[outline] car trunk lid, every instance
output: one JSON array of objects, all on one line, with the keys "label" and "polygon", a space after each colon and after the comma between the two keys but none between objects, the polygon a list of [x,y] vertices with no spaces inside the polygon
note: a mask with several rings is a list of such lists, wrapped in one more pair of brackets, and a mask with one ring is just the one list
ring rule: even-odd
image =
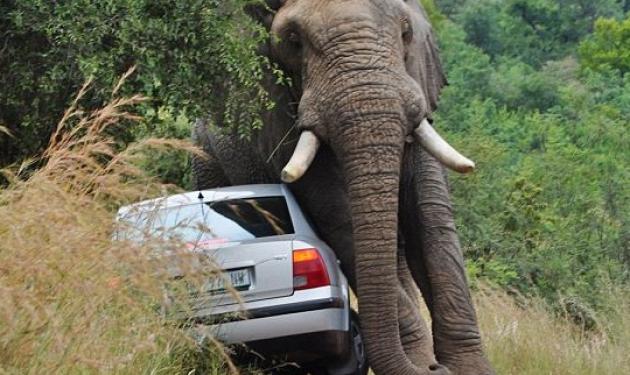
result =
[{"label": "car trunk lid", "polygon": [[[223,272],[222,282],[212,278],[205,285],[195,305],[200,308],[244,302],[248,302],[271,298],[290,296],[293,292],[292,235],[284,235],[233,244],[213,249],[203,249],[203,253],[210,257]],[[232,291],[238,291],[238,296]]]}]

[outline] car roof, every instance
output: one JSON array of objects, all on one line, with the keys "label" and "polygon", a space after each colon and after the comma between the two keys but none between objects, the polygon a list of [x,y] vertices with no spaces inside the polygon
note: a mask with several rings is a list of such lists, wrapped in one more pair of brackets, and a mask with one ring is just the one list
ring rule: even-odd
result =
[{"label": "car roof", "polygon": [[151,211],[157,208],[164,208],[175,207],[190,204],[199,203],[200,195],[203,202],[208,202],[232,199],[237,199],[257,197],[286,196],[285,191],[285,187],[281,184],[257,184],[253,185],[245,185],[225,187],[194,191],[156,198],[143,201],[129,205],[123,206],[118,210],[118,216],[123,216],[133,210],[136,213],[146,211]]}]

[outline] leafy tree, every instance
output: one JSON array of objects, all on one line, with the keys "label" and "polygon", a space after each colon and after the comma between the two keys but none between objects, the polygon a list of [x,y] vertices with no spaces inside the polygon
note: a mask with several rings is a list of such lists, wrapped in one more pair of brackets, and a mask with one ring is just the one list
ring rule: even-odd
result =
[{"label": "leafy tree", "polygon": [[255,53],[258,42],[266,35],[242,11],[248,0],[196,0],[183,2],[174,0],[106,0],[102,1],[72,0],[57,2],[42,0],[12,0],[0,2],[0,110],[0,123],[11,131],[15,138],[0,135],[0,165],[16,161],[40,150],[74,94],[88,77],[94,77],[95,83],[85,102],[86,106],[96,105],[107,98],[113,84],[121,74],[132,66],[137,66],[137,71],[123,89],[130,93],[141,93],[154,99],[144,111],[144,115],[157,114],[160,107],[168,106],[172,111],[193,117],[212,109],[225,113],[224,125],[244,124],[241,130],[250,129],[259,109],[266,104],[265,93],[258,82],[266,62]]},{"label": "leafy tree", "polygon": [[424,10],[426,11],[431,23],[434,28],[439,27],[441,23],[445,18],[438,8],[434,0],[418,0],[421,4]]},{"label": "leafy tree", "polygon": [[616,69],[623,75],[630,70],[630,17],[626,17],[624,20],[620,21],[613,19],[607,19],[603,18],[599,19],[595,22],[595,30],[593,34],[580,44],[579,52],[582,65],[586,68],[597,70]]},{"label": "leafy tree", "polygon": [[[450,85],[444,89],[435,120],[453,143],[476,160],[479,169],[471,176],[453,176],[452,183],[459,230],[468,261],[467,268],[472,277],[480,277],[505,287],[518,289],[525,294],[539,294],[563,311],[567,302],[605,309],[607,301],[598,291],[607,289],[609,283],[626,284],[630,281],[630,252],[628,244],[630,229],[630,191],[627,187],[630,141],[627,132],[630,115],[630,74],[620,74],[624,45],[618,41],[623,32],[610,36],[596,24],[594,35],[589,36],[594,20],[603,14],[619,17],[622,4],[616,1],[579,1],[508,0],[442,1],[438,5],[449,4],[449,18],[440,23],[438,37]],[[615,56],[606,62],[592,64],[584,52],[588,48]],[[574,56],[575,47],[583,38],[579,61]],[[616,28],[622,29],[625,21],[609,21]]]},{"label": "leafy tree", "polygon": [[[462,1],[452,12],[453,19],[464,28],[467,34],[467,41],[481,48],[493,58],[500,56],[518,58],[524,62],[537,67],[549,60],[561,58],[572,52],[579,41],[592,31],[594,22],[597,17],[621,17],[623,13],[622,4],[617,0],[600,0],[590,1],[560,0],[556,1],[540,0],[480,0],[478,1]],[[452,6],[453,2],[446,5]]]},{"label": "leafy tree", "polygon": [[489,93],[496,101],[498,105],[503,105],[515,110],[538,110],[543,111],[552,107],[558,104],[558,89],[561,84],[555,74],[547,74],[545,70],[536,70],[531,66],[516,59],[509,58],[500,60],[496,69],[490,77],[489,88]]},{"label": "leafy tree", "polygon": [[[467,2],[459,9],[454,18],[459,25],[463,28],[466,33],[466,41],[480,48],[491,57],[501,54],[504,49],[504,40],[503,35],[505,24],[502,19],[505,15],[500,2],[493,0],[483,0],[476,2]],[[508,21],[509,24],[514,21]]]}]

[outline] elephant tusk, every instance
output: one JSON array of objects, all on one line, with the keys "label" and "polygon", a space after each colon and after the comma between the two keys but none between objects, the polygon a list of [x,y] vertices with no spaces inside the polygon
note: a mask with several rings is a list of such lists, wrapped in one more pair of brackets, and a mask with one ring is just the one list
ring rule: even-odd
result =
[{"label": "elephant tusk", "polygon": [[473,171],[475,167],[475,163],[462,155],[444,140],[429,123],[425,118],[414,132],[416,139],[425,150],[448,168],[461,173],[468,173]]},{"label": "elephant tusk", "polygon": [[310,131],[303,131],[301,134],[295,150],[289,162],[283,169],[281,173],[281,178],[283,182],[288,183],[294,182],[301,178],[308,169],[314,159],[320,145],[320,141],[314,133]]}]

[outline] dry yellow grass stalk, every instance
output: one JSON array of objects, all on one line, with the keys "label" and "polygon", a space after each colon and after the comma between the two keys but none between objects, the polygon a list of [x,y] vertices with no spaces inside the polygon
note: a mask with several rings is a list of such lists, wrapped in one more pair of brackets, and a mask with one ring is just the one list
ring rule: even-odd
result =
[{"label": "dry yellow grass stalk", "polygon": [[5,135],[12,136],[12,133],[4,126],[0,125],[0,133],[7,134]]},{"label": "dry yellow grass stalk", "polygon": [[[555,316],[547,310],[545,302],[535,299],[519,299],[528,303],[524,305],[518,304],[513,297],[500,290],[481,285],[479,290],[474,293],[474,297],[483,338],[487,353],[498,374],[503,375],[577,375],[630,374],[630,313],[630,290],[619,290],[607,291],[611,304],[600,330],[596,332],[583,331],[572,322]],[[430,325],[430,317],[427,307],[422,303],[422,314]],[[356,306],[355,298],[352,305]]]},{"label": "dry yellow grass stalk", "polygon": [[[177,140],[151,139],[119,151],[106,130],[138,120],[127,109],[142,101],[143,97],[117,98],[94,112],[84,113],[79,107],[81,96],[88,88],[87,84],[59,124],[40,162],[42,166],[27,177],[20,175],[25,168],[13,168],[2,172],[9,177],[10,185],[0,191],[0,373],[19,374],[115,373],[128,374],[151,373],[187,373],[191,371],[214,373],[237,372],[218,345],[202,348],[159,312],[165,285],[169,281],[164,260],[153,256],[159,243],[136,244],[111,240],[115,226],[113,209],[119,205],[162,194],[170,188],[143,173],[134,163],[146,148],[186,150],[199,153],[191,144]],[[186,276],[195,284],[214,270],[195,270]],[[184,253],[181,262],[187,262]]]},{"label": "dry yellow grass stalk", "polygon": [[630,317],[628,313],[630,306],[630,292],[619,290],[610,293],[610,304],[607,318],[602,321],[602,329],[597,332],[585,331],[566,319],[555,317],[545,307],[544,301],[530,300],[526,306],[518,306],[512,297],[507,296],[504,292],[485,288],[476,294],[476,302],[485,344],[491,361],[496,367],[498,373],[508,375],[575,375],[630,374]]}]

